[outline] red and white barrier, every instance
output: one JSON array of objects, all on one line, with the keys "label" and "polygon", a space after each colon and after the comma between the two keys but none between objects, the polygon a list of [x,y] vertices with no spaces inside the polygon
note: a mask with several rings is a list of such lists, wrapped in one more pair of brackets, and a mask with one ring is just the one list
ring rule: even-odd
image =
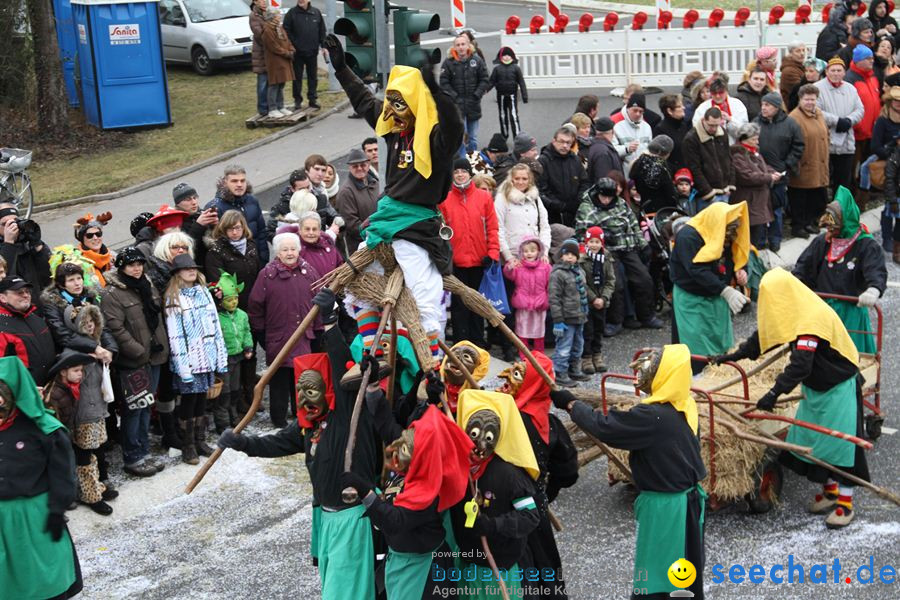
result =
[{"label": "red and white barrier", "polygon": [[453,29],[458,31],[466,27],[466,23],[465,4],[464,0],[451,0],[451,14]]}]

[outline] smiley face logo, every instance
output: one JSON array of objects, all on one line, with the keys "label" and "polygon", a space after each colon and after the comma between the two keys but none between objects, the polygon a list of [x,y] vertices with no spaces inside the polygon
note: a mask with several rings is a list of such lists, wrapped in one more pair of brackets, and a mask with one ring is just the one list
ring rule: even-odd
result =
[{"label": "smiley face logo", "polygon": [[693,584],[696,578],[696,570],[693,564],[684,558],[680,558],[671,565],[667,572],[668,578],[671,584],[678,588],[686,588]]}]

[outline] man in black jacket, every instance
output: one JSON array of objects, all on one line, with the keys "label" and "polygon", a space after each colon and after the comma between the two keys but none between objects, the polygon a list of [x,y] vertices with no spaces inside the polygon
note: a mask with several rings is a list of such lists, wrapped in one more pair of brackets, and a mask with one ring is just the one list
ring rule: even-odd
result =
[{"label": "man in black jacket", "polygon": [[685,166],[682,150],[682,143],[685,136],[691,127],[691,123],[685,119],[685,109],[683,101],[679,94],[668,94],[660,97],[659,104],[663,119],[653,128],[653,136],[666,135],[672,139],[674,146],[667,160],[670,172],[674,173]]},{"label": "man in black jacket", "polygon": [[206,248],[204,238],[218,222],[218,216],[215,208],[207,208],[200,212],[200,202],[198,192],[190,185],[183,182],[176,185],[173,189],[173,203],[176,208],[188,214],[182,223],[181,230],[192,238],[194,242],[194,259],[199,264],[205,264]]},{"label": "man in black jacket", "polygon": [[460,35],[456,39],[447,59],[442,64],[440,74],[440,88],[454,100],[464,120],[467,139],[460,149],[460,156],[465,157],[467,153],[478,149],[478,134],[479,122],[482,115],[481,106],[481,99],[490,87],[487,69],[483,59],[475,53],[466,35]]},{"label": "man in black jacket", "polygon": [[609,117],[601,117],[595,121],[596,138],[590,148],[587,167],[589,183],[593,184],[602,178],[608,177],[611,171],[618,171],[624,175],[622,161],[617,151],[613,145],[614,135],[613,131],[614,123]]},{"label": "man in black jacket", "polygon": [[560,128],[556,132],[551,143],[542,149],[539,161],[544,169],[537,181],[541,198],[547,209],[550,223],[561,223],[570,227],[574,226],[576,213],[581,200],[581,195],[589,186],[587,174],[578,156],[570,150],[575,142],[575,136],[570,129]]},{"label": "man in black jacket", "polygon": [[47,382],[48,372],[56,357],[54,342],[47,324],[32,303],[32,284],[19,277],[7,277],[0,281],[0,340],[4,344],[3,356],[18,356],[27,367],[37,385],[42,386]]},{"label": "man in black jacket", "polygon": [[294,74],[295,78],[292,85],[292,92],[295,104],[294,109],[299,110],[302,103],[302,81],[304,68],[307,76],[309,107],[315,109],[321,108],[317,102],[317,58],[319,51],[323,46],[326,31],[324,19],[320,10],[312,6],[309,0],[297,0],[297,5],[291,8],[284,17],[283,26],[295,51],[293,59]]},{"label": "man in black jacket", "polygon": [[[50,250],[40,239],[40,231],[39,226],[35,231],[36,222],[20,220],[17,208],[11,203],[0,203],[0,255],[6,262],[6,272],[9,277],[18,276],[37,289],[42,289],[50,283],[51,277],[49,265]],[[32,227],[28,228],[24,223],[31,223]],[[28,229],[23,232],[23,225]]]},{"label": "man in black jacket", "polygon": [[[794,172],[803,154],[805,143],[802,130],[797,122],[782,110],[782,96],[776,92],[771,92],[763,96],[759,116],[753,121],[760,126],[759,151],[767,165],[779,172]],[[772,185],[771,197],[774,219],[767,227],[768,247],[776,252],[780,249],[782,234],[782,226],[783,208],[786,202],[786,191],[789,178],[783,178]]]}]

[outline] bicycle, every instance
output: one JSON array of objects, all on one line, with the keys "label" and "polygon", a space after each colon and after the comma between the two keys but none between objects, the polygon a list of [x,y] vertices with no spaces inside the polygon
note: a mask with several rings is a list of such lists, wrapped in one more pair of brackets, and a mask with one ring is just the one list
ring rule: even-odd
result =
[{"label": "bicycle", "polygon": [[20,218],[30,219],[34,205],[34,195],[30,177],[26,170],[31,165],[32,151],[16,148],[0,148],[0,202],[8,202],[17,206]]}]

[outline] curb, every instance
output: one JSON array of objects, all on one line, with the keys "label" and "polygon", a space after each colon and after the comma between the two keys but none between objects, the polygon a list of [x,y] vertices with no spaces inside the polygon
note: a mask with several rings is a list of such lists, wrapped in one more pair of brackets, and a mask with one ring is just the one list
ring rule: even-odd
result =
[{"label": "curb", "polygon": [[[306,121],[277,132],[240,147],[233,149],[180,169],[123,189],[107,193],[90,195],[61,201],[53,204],[39,205],[34,207],[33,214],[41,213],[60,208],[64,208],[88,202],[101,202],[118,198],[153,187],[169,180],[179,178],[214,164],[228,159],[240,154],[266,145],[293,133],[309,127],[328,117],[347,108],[350,104],[349,99],[345,98],[336,105],[325,112]],[[262,192],[269,188],[259,188]]]}]

